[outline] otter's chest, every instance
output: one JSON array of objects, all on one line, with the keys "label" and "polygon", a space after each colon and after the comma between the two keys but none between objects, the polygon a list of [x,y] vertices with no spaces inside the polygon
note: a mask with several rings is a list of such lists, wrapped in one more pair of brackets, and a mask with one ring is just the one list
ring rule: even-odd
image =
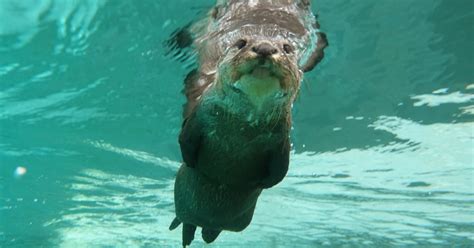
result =
[{"label": "otter's chest", "polygon": [[262,131],[256,130],[251,127],[240,126],[236,125],[217,125],[208,127],[208,131],[203,141],[203,145],[220,153],[228,157],[233,157],[241,159],[246,159],[247,156],[258,154],[262,154],[264,151],[272,148],[272,144],[274,144],[281,138],[280,135],[267,131]]},{"label": "otter's chest", "polygon": [[267,171],[266,166],[270,151],[274,149],[276,144],[280,144],[284,136],[281,132],[275,132],[271,126],[258,126],[253,123],[234,119],[230,116],[217,116],[207,116],[203,130],[203,135],[200,146],[197,167],[206,175],[222,183],[234,184],[251,183],[257,182],[266,175]]}]

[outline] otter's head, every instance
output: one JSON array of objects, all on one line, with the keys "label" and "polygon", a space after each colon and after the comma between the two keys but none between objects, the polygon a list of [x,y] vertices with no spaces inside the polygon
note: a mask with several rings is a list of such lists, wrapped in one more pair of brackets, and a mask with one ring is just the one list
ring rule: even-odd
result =
[{"label": "otter's head", "polygon": [[269,112],[275,112],[276,109],[288,109],[295,98],[299,89],[301,76],[302,72],[298,68],[293,46],[288,42],[283,39],[271,38],[273,39],[243,37],[236,40],[232,45],[227,48],[221,61],[219,62],[216,81],[216,86],[232,103],[233,107],[239,108],[238,103],[248,105],[245,109],[252,109],[261,114],[266,114]]}]

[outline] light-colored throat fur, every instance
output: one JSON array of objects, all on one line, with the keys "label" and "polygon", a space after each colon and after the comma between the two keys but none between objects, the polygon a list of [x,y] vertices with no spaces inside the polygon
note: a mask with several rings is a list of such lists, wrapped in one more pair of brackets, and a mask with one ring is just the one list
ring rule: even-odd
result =
[{"label": "light-colored throat fur", "polygon": [[250,74],[246,74],[242,75],[240,79],[236,82],[235,82],[233,87],[235,87],[240,90],[246,95],[248,99],[254,106],[257,110],[257,113],[261,111],[267,101],[277,101],[281,98],[282,94],[282,90],[280,86],[280,79],[274,76],[270,75],[269,71],[265,69],[261,68],[257,68]]},{"label": "light-colored throat fur", "polygon": [[243,75],[234,85],[243,92],[237,92],[228,85],[222,85],[211,87],[205,92],[201,98],[201,102],[198,108],[199,116],[206,119],[210,118],[215,121],[226,122],[230,121],[239,122],[243,125],[256,126],[267,126],[271,129],[275,126],[275,122],[279,122],[288,115],[290,101],[287,96],[283,96],[280,87],[280,82],[278,78],[267,78],[264,80],[251,76]]}]

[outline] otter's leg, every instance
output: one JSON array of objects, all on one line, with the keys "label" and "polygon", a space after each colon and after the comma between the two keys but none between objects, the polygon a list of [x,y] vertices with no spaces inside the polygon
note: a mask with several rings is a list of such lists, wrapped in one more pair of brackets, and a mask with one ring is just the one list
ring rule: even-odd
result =
[{"label": "otter's leg", "polygon": [[218,236],[220,234],[221,230],[210,229],[208,228],[203,228],[202,231],[202,236],[203,240],[207,243],[210,243],[214,241]]},{"label": "otter's leg", "polygon": [[182,62],[188,59],[192,54],[184,49],[191,47],[193,40],[192,34],[189,29],[191,24],[185,26],[174,31],[171,35],[169,39],[165,41],[164,45],[166,46],[168,51],[166,53],[167,56],[173,53],[171,56]]},{"label": "otter's leg", "polygon": [[285,143],[270,152],[268,161],[267,166],[267,175],[260,182],[260,187],[265,188],[269,188],[273,186],[282,181],[288,171],[290,147],[289,142],[285,142]]},{"label": "otter's leg", "polygon": [[308,60],[305,65],[302,66],[301,70],[304,72],[308,72],[310,71],[323,59],[324,55],[324,48],[328,47],[328,42],[325,33],[319,32],[317,32],[318,39],[317,41],[316,48],[310,56]]},{"label": "otter's leg", "polygon": [[181,132],[179,136],[179,142],[184,163],[189,167],[195,168],[197,162],[197,158],[201,141],[201,128],[198,121],[194,114],[189,117],[185,119],[183,123]]},{"label": "otter's leg", "polygon": [[191,224],[183,223],[182,236],[182,241],[183,247],[190,245],[194,238],[195,233],[196,229],[196,226]]}]

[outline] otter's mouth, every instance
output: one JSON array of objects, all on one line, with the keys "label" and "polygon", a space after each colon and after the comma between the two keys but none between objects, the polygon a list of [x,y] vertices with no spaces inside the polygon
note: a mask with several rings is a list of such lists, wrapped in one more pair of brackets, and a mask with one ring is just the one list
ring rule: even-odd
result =
[{"label": "otter's mouth", "polygon": [[241,94],[246,94],[251,100],[260,101],[270,98],[282,98],[288,96],[288,90],[283,88],[285,78],[284,75],[283,68],[275,64],[271,61],[267,59],[254,59],[256,60],[249,61],[240,65],[235,68],[233,80],[230,83],[230,88],[235,92]]},{"label": "otter's mouth", "polygon": [[283,74],[282,70],[283,70],[280,66],[269,59],[259,58],[261,59],[255,59],[242,64],[237,67],[236,71],[239,78],[243,75],[248,74],[258,77],[262,78],[267,77],[275,77],[283,80]]}]

